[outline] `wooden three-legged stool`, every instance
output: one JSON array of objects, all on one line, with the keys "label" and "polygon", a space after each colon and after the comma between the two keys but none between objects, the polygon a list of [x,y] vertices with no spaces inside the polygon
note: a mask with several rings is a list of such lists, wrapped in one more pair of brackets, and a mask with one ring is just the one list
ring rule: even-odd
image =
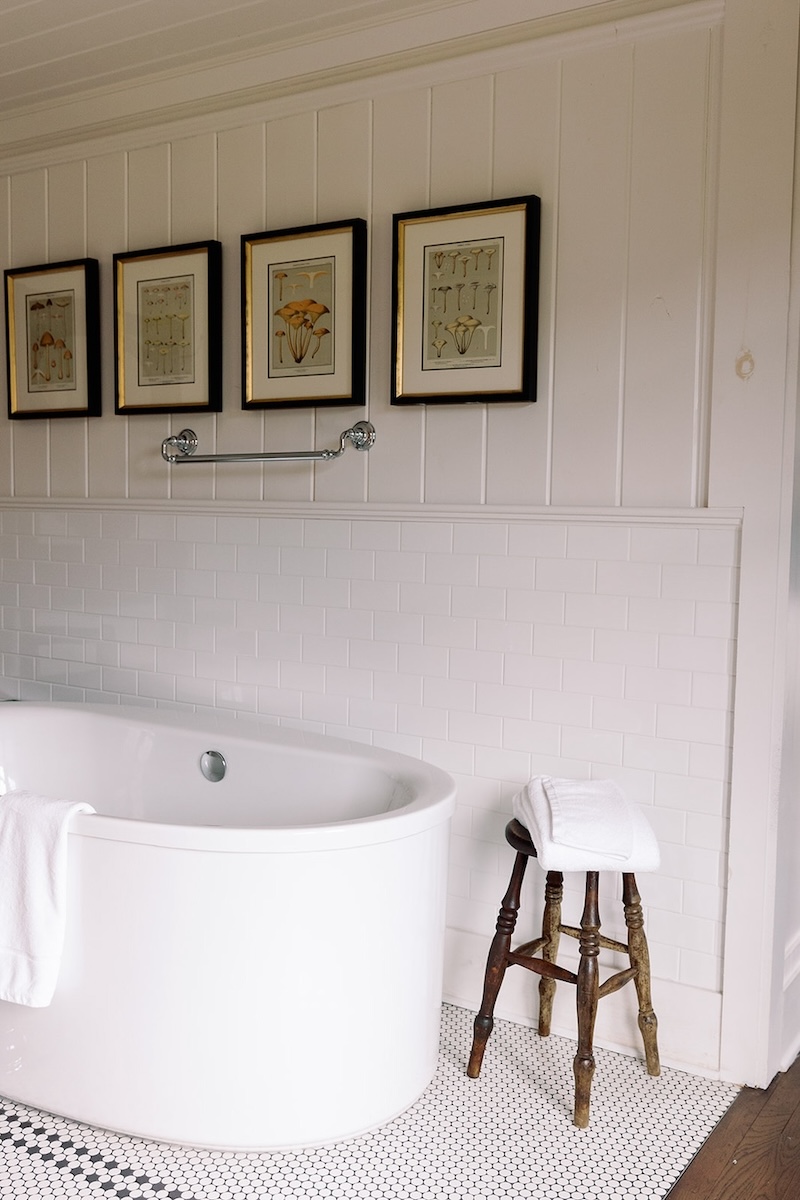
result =
[{"label": "wooden three-legged stool", "polygon": [[[585,1129],[589,1123],[590,1091],[595,1066],[593,1040],[598,1001],[633,980],[638,999],[638,1023],[644,1045],[648,1074],[660,1075],[656,1017],[651,1002],[650,965],[641,904],[634,873],[626,868],[636,860],[650,869],[658,862],[657,844],[644,818],[636,818],[638,847],[644,852],[632,855],[622,866],[623,907],[628,936],[626,944],[601,934],[598,899],[600,870],[621,869],[604,855],[598,855],[598,870],[586,869],[584,909],[579,929],[560,923],[564,873],[554,865],[563,857],[569,870],[570,858],[542,832],[540,837],[549,844],[542,936],[513,950],[510,946],[520,904],[521,886],[529,858],[541,856],[527,828],[516,819],[509,822],[504,835],[516,854],[510,882],[502,903],[487,962],[482,1003],[474,1024],[474,1035],[467,1073],[472,1079],[479,1076],[486,1044],[492,1029],[494,1007],[507,967],[518,964],[540,975],[538,1035],[549,1036],[556,981],[576,984],[578,1045],[573,1065],[575,1080],[574,1125]],[[598,957],[601,947],[626,954],[630,965],[600,983]],[[556,964],[561,933],[578,940],[580,957],[577,973]],[[585,851],[579,856],[584,866],[588,860]]]}]

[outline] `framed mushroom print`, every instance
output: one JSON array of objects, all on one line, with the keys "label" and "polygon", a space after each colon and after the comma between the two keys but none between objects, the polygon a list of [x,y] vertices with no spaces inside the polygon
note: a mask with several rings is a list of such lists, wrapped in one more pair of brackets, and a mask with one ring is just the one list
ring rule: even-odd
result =
[{"label": "framed mushroom print", "polygon": [[8,393],[8,410],[10,418],[46,418],[99,416],[101,412],[98,262],[94,259],[81,259],[38,266],[8,269],[4,272]]},{"label": "framed mushroom print", "polygon": [[222,315],[221,304],[221,244],[215,240],[114,255],[115,411],[122,414],[215,411],[221,410]]},{"label": "framed mushroom print", "polygon": [[360,218],[242,236],[242,326],[243,408],[286,408],[333,405],[361,405],[365,403],[366,307],[366,222]]},{"label": "framed mushroom print", "polygon": [[393,353],[392,404],[535,401],[536,393],[540,202],[537,196],[522,197],[394,215],[393,222]]}]

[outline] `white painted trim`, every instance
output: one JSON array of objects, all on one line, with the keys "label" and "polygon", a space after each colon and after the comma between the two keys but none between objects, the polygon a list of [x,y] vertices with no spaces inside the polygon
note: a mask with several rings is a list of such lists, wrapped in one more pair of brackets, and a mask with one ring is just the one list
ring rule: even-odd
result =
[{"label": "white painted trim", "polygon": [[[783,990],[787,991],[800,974],[800,930],[797,930],[785,948],[784,955]],[[798,1041],[800,1041],[800,1032],[798,1032]]]},{"label": "white painted trim", "polygon": [[742,510],[735,508],[584,508],[565,506],[502,506],[374,503],[343,503],[256,501],[120,499],[2,498],[0,502],[0,511],[65,512],[119,511],[181,515],[272,517],[306,519],[388,520],[403,521],[524,524],[534,522],[582,525],[603,524],[711,528],[739,528],[742,523]]},{"label": "white painted trim", "polygon": [[[217,131],[330,103],[344,103],[411,86],[424,86],[530,64],[532,57],[581,52],[584,48],[721,23],[725,13],[723,0],[610,0],[601,4],[492,28],[492,5],[487,6],[483,29],[463,37],[433,39],[404,22],[410,45],[394,50],[388,26],[383,39],[371,31],[369,48],[363,48],[354,36],[287,48],[209,68],[101,90],[43,108],[38,106],[4,117],[0,139],[0,165],[8,173],[52,164],[54,148],[63,149],[65,159],[134,147],[211,130]],[[240,80],[254,80],[231,89],[232,67]],[[309,71],[309,60],[326,64]]]}]

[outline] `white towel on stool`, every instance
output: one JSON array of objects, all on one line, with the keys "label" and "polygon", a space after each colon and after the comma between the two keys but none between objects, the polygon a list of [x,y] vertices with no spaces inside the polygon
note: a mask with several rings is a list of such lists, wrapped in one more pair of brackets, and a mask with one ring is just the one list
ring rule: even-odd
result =
[{"label": "white towel on stool", "polygon": [[586,781],[536,776],[512,800],[513,815],[529,831],[542,867],[547,870],[653,870],[658,866],[660,857],[657,842],[648,822],[635,805],[629,802],[613,780]]},{"label": "white towel on stool", "polygon": [[58,977],[66,923],[67,857],[68,822],[75,813],[95,811],[89,804],[50,798],[26,791],[12,791],[0,798],[0,999],[34,1007],[46,1007],[52,999]]}]

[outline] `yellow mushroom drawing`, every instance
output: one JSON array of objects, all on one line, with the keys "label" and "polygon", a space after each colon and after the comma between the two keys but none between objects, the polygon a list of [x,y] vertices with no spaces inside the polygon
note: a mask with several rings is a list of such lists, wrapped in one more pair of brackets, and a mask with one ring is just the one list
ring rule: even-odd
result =
[{"label": "yellow mushroom drawing", "polygon": [[[320,317],[330,312],[329,308],[320,302],[310,298],[298,301],[291,301],[276,310],[274,315],[280,318],[284,323],[287,347],[296,364],[302,363],[310,347],[314,336],[316,324]],[[315,355],[321,343],[321,337],[329,334],[328,330],[321,331],[314,351]]]}]

